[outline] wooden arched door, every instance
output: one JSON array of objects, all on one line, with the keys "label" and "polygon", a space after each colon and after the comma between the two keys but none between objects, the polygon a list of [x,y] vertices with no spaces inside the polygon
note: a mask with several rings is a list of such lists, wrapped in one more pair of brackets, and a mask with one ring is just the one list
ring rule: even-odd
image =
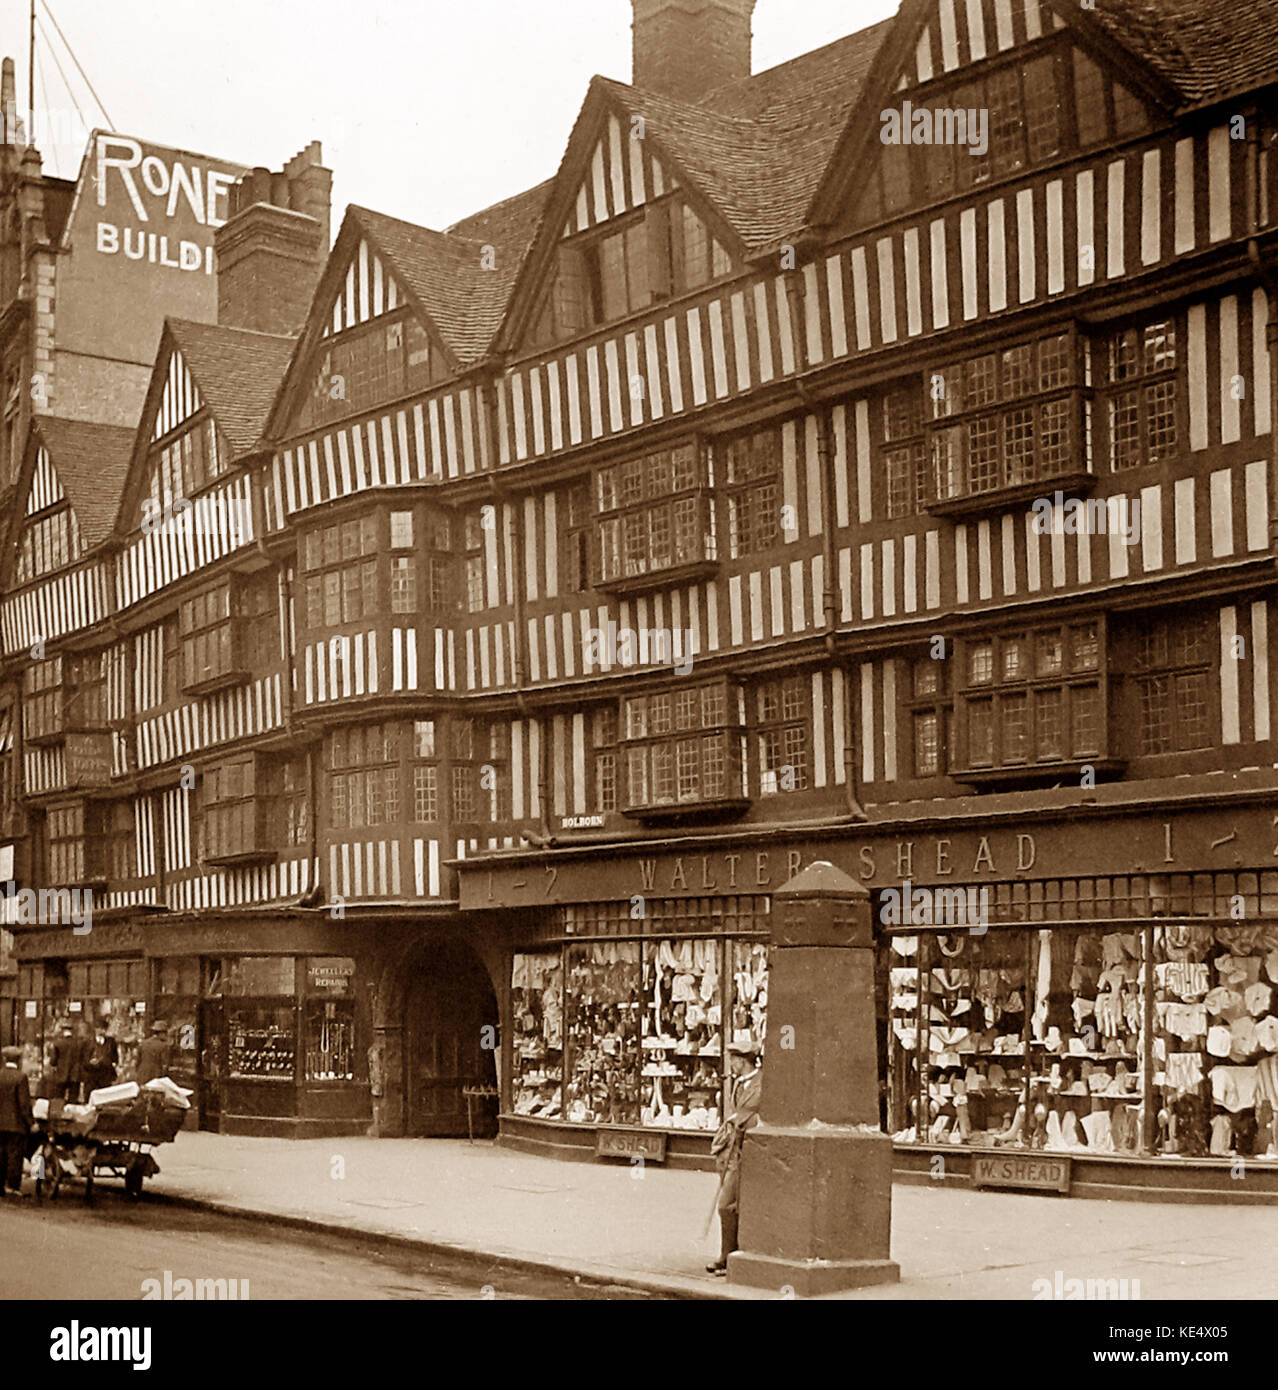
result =
[{"label": "wooden arched door", "polygon": [[[470,948],[453,943],[424,950],[409,967],[412,974],[407,990],[405,1023],[407,1134],[422,1137],[462,1137],[468,1133],[464,1086],[496,1086],[495,1045],[499,1018],[497,1003],[487,971]],[[496,1106],[491,1102],[475,1101],[475,1135],[494,1134]]]}]

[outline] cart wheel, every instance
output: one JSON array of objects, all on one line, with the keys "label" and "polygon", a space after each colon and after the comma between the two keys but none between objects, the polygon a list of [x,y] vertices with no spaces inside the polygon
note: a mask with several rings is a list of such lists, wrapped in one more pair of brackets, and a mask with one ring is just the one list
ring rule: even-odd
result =
[{"label": "cart wheel", "polygon": [[137,1200],[141,1198],[144,1178],[142,1166],[135,1163],[130,1166],[125,1175],[125,1190],[130,1199]]}]

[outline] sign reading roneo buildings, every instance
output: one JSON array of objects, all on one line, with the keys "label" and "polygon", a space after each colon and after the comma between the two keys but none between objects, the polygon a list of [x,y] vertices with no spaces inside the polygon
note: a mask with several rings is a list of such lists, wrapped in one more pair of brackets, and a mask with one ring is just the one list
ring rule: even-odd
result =
[{"label": "sign reading roneo buildings", "polygon": [[[193,157],[147,147],[129,137],[96,133],[93,140],[94,202],[101,215],[96,228],[96,251],[158,265],[185,272],[214,273],[212,239],[176,235],[180,222],[187,217],[210,232],[225,223],[228,191],[239,173]],[[125,199],[132,217],[120,221]]]},{"label": "sign reading roneo buildings", "polygon": [[83,158],[60,248],[57,271],[55,411],[97,419],[111,419],[118,408],[122,424],[135,420],[166,315],[214,323],[217,305],[214,235],[227,218],[230,186],[246,171],[240,164],[158,145],[124,134],[94,130]]}]

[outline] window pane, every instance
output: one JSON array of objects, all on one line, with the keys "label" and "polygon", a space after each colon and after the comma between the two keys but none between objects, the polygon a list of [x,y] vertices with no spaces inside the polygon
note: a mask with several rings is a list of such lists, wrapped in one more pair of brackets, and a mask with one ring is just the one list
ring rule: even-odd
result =
[{"label": "window pane", "polygon": [[1003,697],[1000,706],[1002,728],[1001,749],[1003,764],[1025,762],[1028,754],[1028,694],[1017,694]]},{"label": "window pane", "polygon": [[993,645],[989,642],[970,644],[968,652],[968,679],[971,684],[988,684],[993,678]]},{"label": "window pane", "polygon": [[920,777],[938,775],[940,770],[939,755],[939,717],[935,712],[915,713],[914,720],[914,767],[915,775]]},{"label": "window pane", "polygon": [[1037,755],[1040,760],[1055,759],[1063,756],[1062,700],[1063,692],[1059,689],[1037,691],[1035,705]]}]

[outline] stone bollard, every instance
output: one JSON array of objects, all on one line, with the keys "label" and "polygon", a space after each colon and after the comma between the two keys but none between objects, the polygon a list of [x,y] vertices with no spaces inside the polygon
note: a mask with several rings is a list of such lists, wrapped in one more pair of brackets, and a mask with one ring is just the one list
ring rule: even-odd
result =
[{"label": "stone bollard", "polygon": [[766,1054],[763,1062],[760,1123],[746,1133],[741,1159],[740,1249],[728,1258],[728,1278],[738,1283],[808,1296],[899,1280],[899,1268],[890,1258],[892,1143],[880,1129],[872,931],[869,892],[829,862],[812,863],[774,894],[767,1010]]}]

